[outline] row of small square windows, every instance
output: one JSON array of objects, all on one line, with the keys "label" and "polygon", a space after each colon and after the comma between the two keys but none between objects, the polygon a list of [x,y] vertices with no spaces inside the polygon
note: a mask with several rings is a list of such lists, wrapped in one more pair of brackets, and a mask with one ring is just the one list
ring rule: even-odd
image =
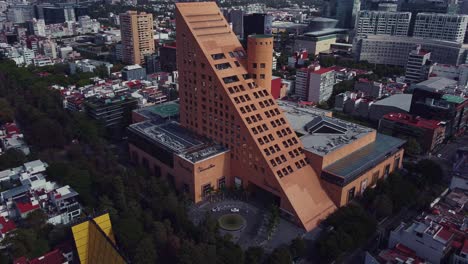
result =
[{"label": "row of small square windows", "polygon": [[270,160],[270,164],[271,163],[273,167],[275,167],[287,161],[286,157],[282,154],[280,156]]},{"label": "row of small square windows", "polygon": [[268,134],[268,136],[264,136],[257,139],[257,140],[259,143],[261,145],[271,142],[275,141],[274,140],[274,138],[272,134]]},{"label": "row of small square windows", "polygon": [[245,94],[247,95],[241,95],[237,97],[234,97],[234,101],[238,104],[242,102],[252,101],[251,100],[249,96],[250,95]]},{"label": "row of small square windows", "polygon": [[280,112],[276,107],[275,109],[269,110],[264,112],[267,117],[270,118],[280,114]]},{"label": "row of small square windows", "polygon": [[246,118],[247,123],[249,124],[254,123],[258,121],[262,121],[263,119],[260,114],[256,114],[254,115],[253,115],[249,117]]},{"label": "row of small square windows", "polygon": [[287,147],[292,146],[298,144],[298,142],[296,138],[294,137],[291,138],[283,141],[282,143],[285,148],[289,148]]},{"label": "row of small square windows", "polygon": [[280,178],[286,176],[294,171],[292,170],[291,166],[288,165],[287,167],[277,171],[277,174]]},{"label": "row of small square windows", "polygon": [[247,106],[240,107],[240,111],[244,114],[248,112],[256,111],[257,109],[255,105],[253,104],[249,104],[251,105],[245,105]]}]

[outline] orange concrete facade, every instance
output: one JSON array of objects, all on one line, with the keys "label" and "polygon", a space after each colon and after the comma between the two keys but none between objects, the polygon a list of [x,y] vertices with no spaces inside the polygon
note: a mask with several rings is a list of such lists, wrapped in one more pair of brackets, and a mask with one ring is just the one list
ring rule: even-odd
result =
[{"label": "orange concrete facade", "polygon": [[152,14],[148,14],[143,12],[139,13],[135,11],[128,11],[125,13],[120,14],[121,32],[121,36],[123,48],[123,62],[130,64],[144,64],[144,56],[148,54],[153,54],[155,51],[155,45],[153,37],[153,19]]},{"label": "orange concrete facade", "polygon": [[[323,179],[321,180],[322,184],[331,198],[337,206],[341,207],[347,204],[355,197],[362,195],[366,188],[374,187],[378,180],[385,178],[391,173],[398,169],[402,168],[402,163],[404,150],[402,149],[397,152],[386,159],[371,169],[366,172],[362,174],[356,179],[349,183],[344,186],[340,186],[329,182]],[[353,194],[351,198],[349,194],[351,190]]]},{"label": "orange concrete facade", "polygon": [[270,35],[253,35],[248,37],[247,51],[248,55],[248,63],[247,67],[248,71],[252,78],[259,86],[267,89],[271,93],[272,68],[273,54],[273,37]]},{"label": "orange concrete facade", "polygon": [[337,208],[320,185],[319,177],[312,169],[302,151],[302,145],[270,94],[269,90],[259,85],[256,81],[249,77],[247,55],[218,8],[214,2],[201,2],[197,3],[176,3],[176,14],[178,53],[177,60],[179,73],[180,117],[180,124],[198,134],[219,142],[230,150],[230,179],[227,179],[227,185],[233,185],[235,179],[239,179],[246,188],[252,184],[280,197],[280,207],[284,213],[288,214],[307,230],[311,230],[322,220]]},{"label": "orange concrete facade", "polygon": [[[260,81],[252,79],[252,73],[267,69],[258,66],[265,57],[260,56],[263,50],[248,49],[252,54],[247,55],[214,2],[177,3],[176,6],[180,108],[180,124],[185,131],[189,131],[207,140],[203,146],[215,144],[222,149],[203,159],[186,158],[201,149],[201,143],[195,148],[187,146],[186,150],[168,155],[167,148],[152,147],[142,141],[134,140],[138,146],[129,144],[132,160],[146,167],[156,175],[169,178],[181,190],[198,202],[211,191],[224,187],[241,186],[248,190],[262,189],[274,195],[282,212],[307,230],[313,229],[339,206],[343,206],[377,180],[400,168],[403,155],[400,142],[393,143],[388,146],[375,143],[378,137],[374,129],[367,129],[352,140],[323,154],[306,149],[291,125],[298,127],[294,121],[290,124],[283,111],[273,99],[269,90],[260,85]],[[367,166],[341,170],[340,163],[361,152],[360,162]],[[361,153],[376,150],[380,156],[368,163]],[[249,39],[249,45],[263,46],[259,42],[270,38],[263,36]],[[160,156],[165,162],[160,161],[148,153]],[[255,60],[258,65],[254,68],[251,60]],[[313,145],[318,145],[314,138]],[[340,175],[331,175],[335,172]]]},{"label": "orange concrete facade", "polygon": [[190,197],[192,197],[195,203],[202,201],[205,195],[204,190],[206,186],[210,187],[213,192],[225,186],[227,179],[230,179],[230,172],[229,151],[221,153],[209,158],[194,163],[178,155],[174,154],[174,166],[171,167],[155,158],[134,145],[129,143],[129,150],[133,162],[141,164],[155,175],[165,177],[170,181],[174,183],[175,187],[185,193]]}]

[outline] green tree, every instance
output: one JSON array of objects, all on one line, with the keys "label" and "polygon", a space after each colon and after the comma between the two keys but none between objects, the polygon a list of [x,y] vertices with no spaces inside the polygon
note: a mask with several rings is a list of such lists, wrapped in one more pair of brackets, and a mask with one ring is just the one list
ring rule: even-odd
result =
[{"label": "green tree", "polygon": [[26,227],[30,228],[37,231],[44,227],[44,226],[47,222],[48,217],[46,213],[44,211],[40,210],[35,210],[27,215],[25,222]]},{"label": "green tree", "polygon": [[409,138],[407,141],[405,150],[407,154],[412,156],[419,155],[422,153],[422,149],[421,146],[416,139],[412,138]]},{"label": "green tree", "polygon": [[16,258],[23,256],[30,258],[35,258],[40,256],[49,251],[48,242],[44,239],[38,238],[37,234],[31,229],[19,228],[15,230],[8,233],[5,239],[1,241],[1,246],[7,247],[13,257]]},{"label": "green tree", "polygon": [[27,159],[23,152],[19,150],[15,149],[9,149],[2,155],[0,155],[0,170],[3,170],[20,166],[24,164],[27,160]]},{"label": "green tree", "polygon": [[288,248],[286,247],[278,247],[280,248],[276,248],[269,257],[268,259],[268,263],[273,264],[290,264],[292,260],[292,258]]},{"label": "green tree", "polygon": [[375,202],[376,215],[378,219],[381,219],[385,217],[391,216],[393,211],[393,204],[392,200],[386,195],[384,194],[378,196]]},{"label": "green tree", "polygon": [[262,261],[264,254],[264,249],[261,247],[250,247],[246,250],[245,255],[244,263],[255,264],[260,264]]},{"label": "green tree", "polygon": [[293,240],[292,241],[289,248],[290,248],[291,255],[294,257],[305,257],[307,249],[307,247],[305,241],[301,238],[298,237]]},{"label": "green tree", "polygon": [[427,185],[438,184],[442,182],[444,176],[444,172],[440,165],[438,164],[434,161],[427,159],[425,159],[418,162],[418,167],[424,183]]},{"label": "green tree", "polygon": [[0,98],[0,124],[8,122],[12,122],[14,119],[14,111],[11,107],[9,103],[6,99],[2,98]]},{"label": "green tree", "polygon": [[138,244],[136,248],[136,251],[134,259],[135,263],[139,263],[143,264],[148,263],[148,264],[157,263],[157,256],[156,247],[151,236],[146,235],[143,238]]}]

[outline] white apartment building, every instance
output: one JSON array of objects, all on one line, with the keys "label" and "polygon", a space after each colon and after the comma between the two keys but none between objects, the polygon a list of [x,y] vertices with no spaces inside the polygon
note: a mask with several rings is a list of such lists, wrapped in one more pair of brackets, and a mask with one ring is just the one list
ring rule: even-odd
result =
[{"label": "white apartment building", "polygon": [[374,35],[367,35],[355,39],[353,43],[353,51],[358,61],[367,61],[370,63],[392,65],[405,66],[407,62],[409,53],[419,44],[423,50],[431,51],[431,60],[434,62],[457,65],[466,63],[468,45],[455,42],[440,40],[414,37],[396,36]]},{"label": "white apartment building", "polygon": [[318,65],[313,65],[309,67],[304,69],[298,70],[296,75],[295,94],[302,100],[317,103],[328,100],[333,92],[333,87],[337,82],[335,77],[335,73],[333,68],[322,68]]},{"label": "white apartment building", "polygon": [[416,17],[414,29],[413,36],[418,37],[430,38],[451,41],[462,43],[464,39],[468,23],[468,15],[445,14],[439,13],[419,13]]},{"label": "white apartment building", "polygon": [[357,36],[366,35],[368,34],[373,35],[386,35],[407,36],[409,30],[411,18],[411,12],[397,12],[375,11],[365,10],[359,12],[356,21],[355,30]]},{"label": "white apartment building", "polygon": [[430,263],[439,264],[444,256],[446,255],[449,248],[448,244],[451,242],[451,237],[446,237],[444,229],[440,224],[433,222],[428,223],[415,221],[414,223],[408,225],[403,223],[397,228],[390,233],[389,243],[389,247],[392,248],[396,246],[396,244],[400,243],[414,250],[418,256],[422,257],[430,262]]}]

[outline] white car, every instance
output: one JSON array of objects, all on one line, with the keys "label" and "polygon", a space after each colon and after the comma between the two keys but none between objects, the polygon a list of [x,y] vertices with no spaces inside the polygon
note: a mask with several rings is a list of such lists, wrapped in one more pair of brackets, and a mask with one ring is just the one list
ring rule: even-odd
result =
[{"label": "white car", "polygon": [[212,212],[216,212],[220,211],[219,207],[214,207],[213,209],[212,207]]},{"label": "white car", "polygon": [[236,213],[240,211],[238,208],[232,208],[230,211],[234,213]]}]

